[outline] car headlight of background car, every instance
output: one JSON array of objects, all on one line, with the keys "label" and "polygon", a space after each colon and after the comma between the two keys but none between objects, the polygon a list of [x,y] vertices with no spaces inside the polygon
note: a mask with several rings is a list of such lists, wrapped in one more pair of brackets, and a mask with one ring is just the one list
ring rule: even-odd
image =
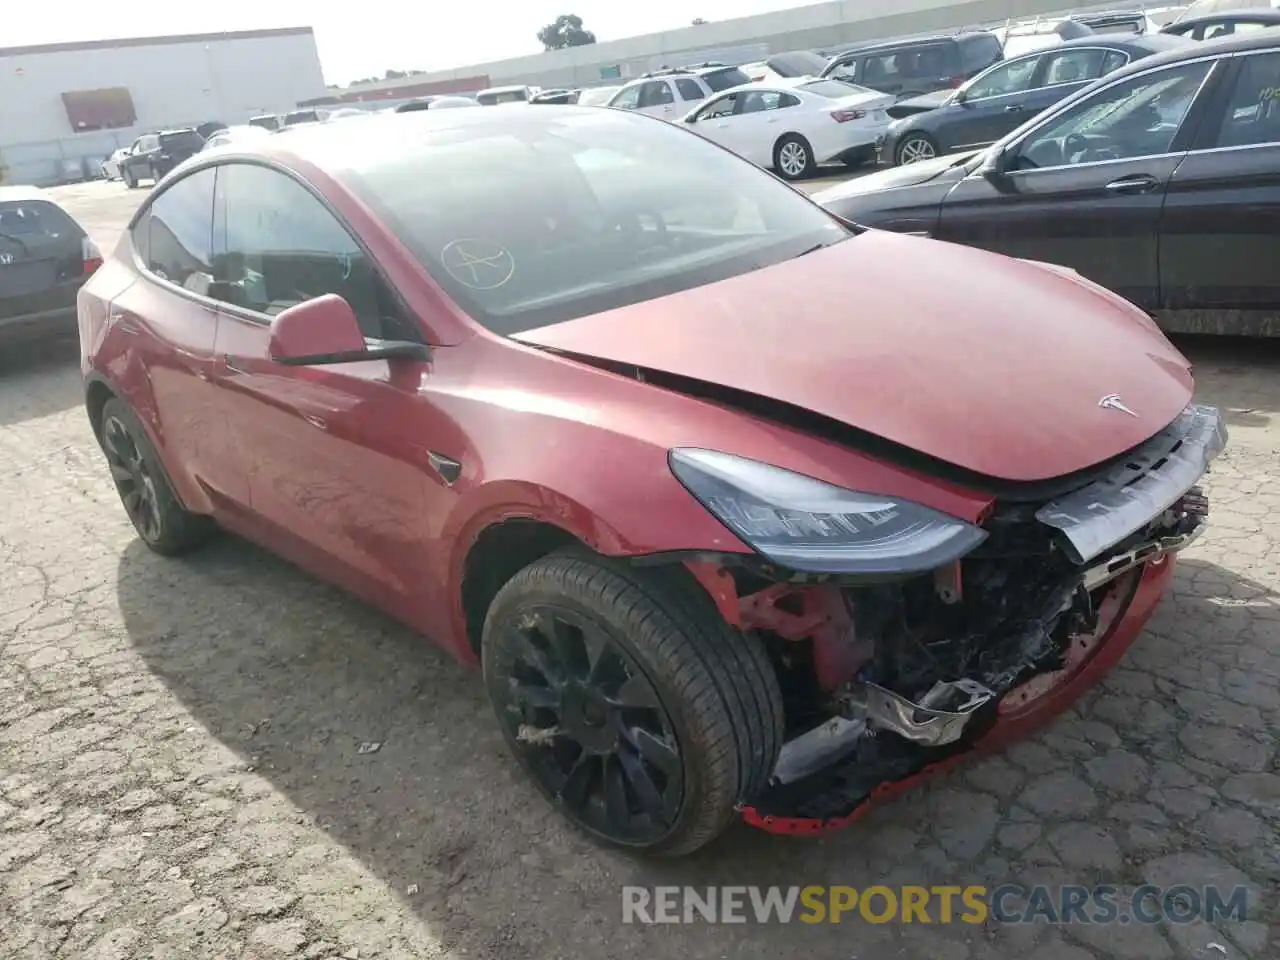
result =
[{"label": "car headlight of background car", "polygon": [[985,530],[906,499],[847,490],[779,467],[717,451],[679,447],[669,453],[670,468],[691,494],[742,540],[773,563],[802,572],[858,574],[906,574],[933,570],[964,556],[986,538]]}]

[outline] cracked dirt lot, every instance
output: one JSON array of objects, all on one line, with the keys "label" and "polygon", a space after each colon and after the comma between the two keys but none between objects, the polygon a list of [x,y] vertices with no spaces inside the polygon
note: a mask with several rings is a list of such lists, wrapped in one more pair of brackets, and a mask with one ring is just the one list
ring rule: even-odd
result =
[{"label": "cracked dirt lot", "polygon": [[[1151,627],[1102,686],[1035,739],[943,779],[825,841],[785,840],[738,828],[696,860],[655,866],[604,853],[565,829],[508,760],[479,684],[419,637],[248,545],[227,539],[189,561],[165,561],[140,547],[118,504],[82,413],[74,347],[23,351],[0,362],[0,888],[0,958],[472,957],[885,958],[1055,960],[1280,957],[1280,779],[1276,732],[1280,719],[1280,459],[1280,351],[1271,345],[1188,345],[1199,366],[1200,398],[1227,408],[1233,443],[1211,474],[1212,530],[1188,552]],[[1244,924],[1166,926],[874,926],[857,919],[837,926],[633,926],[620,923],[622,884],[891,884],[1110,883],[1127,888],[1143,882],[1250,886],[1252,919]],[[100,183],[61,191],[100,244],[111,245],[140,194]]]}]

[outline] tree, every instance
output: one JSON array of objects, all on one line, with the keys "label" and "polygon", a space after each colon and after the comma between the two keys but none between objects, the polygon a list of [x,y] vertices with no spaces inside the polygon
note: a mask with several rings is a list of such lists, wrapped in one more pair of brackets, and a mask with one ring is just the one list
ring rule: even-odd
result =
[{"label": "tree", "polygon": [[545,26],[537,32],[537,38],[548,51],[596,43],[596,36],[591,32],[584,29],[582,19],[576,15],[570,14],[558,16],[554,22]]}]

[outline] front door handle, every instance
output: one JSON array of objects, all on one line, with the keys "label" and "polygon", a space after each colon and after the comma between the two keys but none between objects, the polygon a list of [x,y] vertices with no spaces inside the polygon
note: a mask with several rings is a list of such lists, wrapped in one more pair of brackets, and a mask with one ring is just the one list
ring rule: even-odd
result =
[{"label": "front door handle", "polygon": [[228,355],[223,355],[223,361],[224,365],[227,370],[235,373],[248,374],[251,372],[244,360]]},{"label": "front door handle", "polygon": [[1108,183],[1104,186],[1104,190],[1116,194],[1142,194],[1151,192],[1159,187],[1159,180],[1154,176],[1143,174],[1136,174],[1119,178]]},{"label": "front door handle", "polygon": [[1017,113],[1022,112],[1026,109],[1023,105],[1008,105],[1004,107],[1004,112],[1009,113]]}]

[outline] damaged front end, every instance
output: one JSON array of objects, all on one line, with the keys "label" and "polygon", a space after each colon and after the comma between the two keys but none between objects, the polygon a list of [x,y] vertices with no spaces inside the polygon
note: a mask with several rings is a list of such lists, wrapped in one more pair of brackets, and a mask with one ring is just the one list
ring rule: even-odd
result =
[{"label": "damaged front end", "polygon": [[[1131,611],[1142,584],[1202,532],[1209,506],[1197,483],[1227,440],[1221,417],[1213,408],[1191,406],[1172,424],[1128,455],[1046,499],[998,498],[981,524],[981,541],[963,545],[963,555],[926,570],[824,573],[771,563],[768,554],[732,565],[708,562],[689,564],[731,622],[761,638],[770,652],[783,689],[788,735],[767,788],[743,809],[749,823],[779,832],[817,832],[847,823],[874,797],[972,750],[1003,723],[1039,713],[1050,715],[1064,705],[1061,693],[1127,622],[1130,637],[1149,613],[1155,598]],[[952,535],[923,516],[910,518],[910,542],[935,551]],[[888,523],[878,545],[906,543],[905,535]],[[742,517],[751,506],[736,505]]]}]

